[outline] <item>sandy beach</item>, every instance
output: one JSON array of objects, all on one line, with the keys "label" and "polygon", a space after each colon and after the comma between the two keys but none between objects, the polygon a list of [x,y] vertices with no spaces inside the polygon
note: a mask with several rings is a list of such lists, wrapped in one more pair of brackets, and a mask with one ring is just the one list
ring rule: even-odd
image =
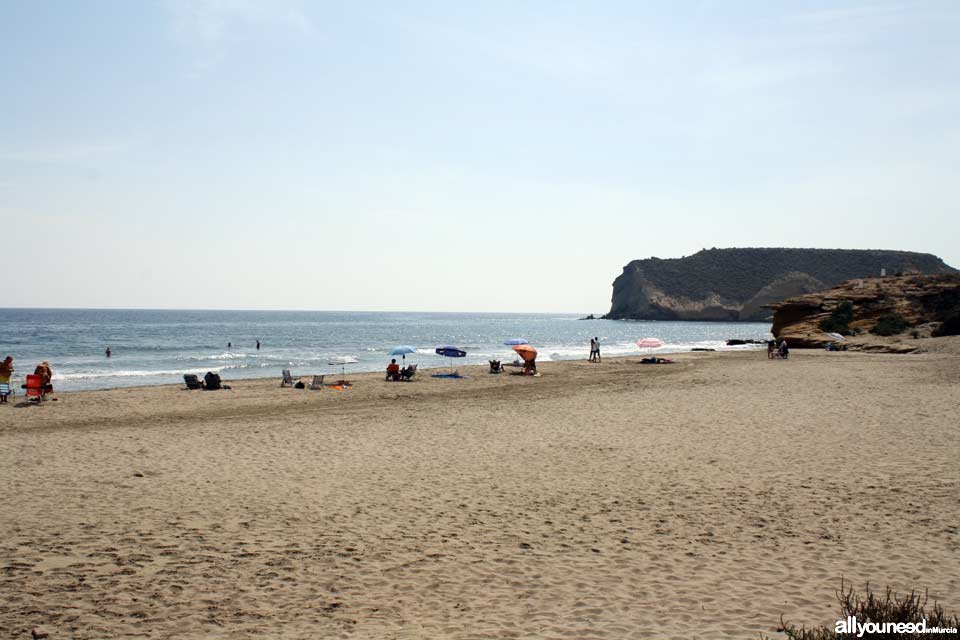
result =
[{"label": "sandy beach", "polygon": [[281,389],[276,379],[232,382],[232,391],[185,391],[182,385],[59,394],[45,405],[0,408],[0,638],[25,638],[38,625],[55,638],[734,638],[776,637],[780,616],[799,624],[834,624],[839,581],[928,591],[950,610],[960,609],[960,430],[960,357],[953,341],[940,353],[901,355],[794,351],[789,361],[768,361],[762,352],[680,354],[672,366],[642,366],[636,357],[603,362],[544,362],[538,378],[488,374],[483,368],[466,368],[466,380],[433,379],[423,373],[412,383],[386,383],[379,374],[354,375],[351,391]]}]

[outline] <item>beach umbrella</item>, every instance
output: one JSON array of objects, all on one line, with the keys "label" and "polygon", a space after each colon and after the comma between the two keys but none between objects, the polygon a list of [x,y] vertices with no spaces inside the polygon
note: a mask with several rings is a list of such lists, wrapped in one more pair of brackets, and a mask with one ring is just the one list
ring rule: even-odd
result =
[{"label": "beach umbrella", "polygon": [[437,355],[443,356],[451,359],[450,363],[451,371],[452,373],[453,369],[452,359],[466,357],[466,353],[465,351],[454,346],[444,346],[440,347],[437,347],[435,351]]},{"label": "beach umbrella", "polygon": [[526,363],[536,359],[538,353],[535,348],[528,344],[518,345],[513,346],[513,350],[519,354],[523,358]]},{"label": "beach umbrella", "polygon": [[503,344],[506,346],[510,346],[525,345],[529,344],[528,340],[521,338],[514,338],[506,340]]},{"label": "beach umbrella", "polygon": [[405,355],[409,354],[416,353],[416,348],[408,345],[400,345],[391,350],[388,355],[393,356],[397,355],[401,355],[405,365]]},{"label": "beach umbrella", "polygon": [[354,356],[338,356],[333,358],[328,361],[328,365],[335,366],[341,366],[342,371],[342,375],[345,375],[345,366],[349,364],[354,364],[360,361]]},{"label": "beach umbrella", "polygon": [[648,349],[652,351],[652,349],[662,347],[665,343],[661,340],[657,338],[652,338],[648,337],[640,340],[637,343],[638,347]]},{"label": "beach umbrella", "polygon": [[637,345],[642,348],[658,348],[664,346],[665,343],[661,340],[657,338],[644,338],[637,342]]}]

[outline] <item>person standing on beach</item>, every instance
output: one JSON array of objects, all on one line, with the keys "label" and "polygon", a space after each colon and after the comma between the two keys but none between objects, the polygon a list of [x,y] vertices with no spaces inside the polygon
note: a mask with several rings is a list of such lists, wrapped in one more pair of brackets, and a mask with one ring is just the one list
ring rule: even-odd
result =
[{"label": "person standing on beach", "polygon": [[588,362],[594,362],[595,360],[596,346],[596,342],[594,338],[590,338],[590,352]]},{"label": "person standing on beach", "polygon": [[595,346],[594,345],[595,353],[595,362],[599,363],[601,362],[600,349],[600,345],[599,338],[595,336],[594,340]]},{"label": "person standing on beach", "polygon": [[[14,370],[13,365],[13,360],[12,356],[7,356],[0,364],[0,383],[5,383],[9,385],[10,379]],[[7,403],[7,396],[3,394],[0,398],[0,403]]]}]

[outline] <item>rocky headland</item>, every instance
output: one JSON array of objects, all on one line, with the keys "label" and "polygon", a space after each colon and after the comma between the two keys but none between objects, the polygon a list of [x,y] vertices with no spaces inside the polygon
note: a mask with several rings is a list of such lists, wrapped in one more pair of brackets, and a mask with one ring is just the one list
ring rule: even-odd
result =
[{"label": "rocky headland", "polygon": [[958,272],[933,254],[899,251],[867,250],[770,248],[703,249],[694,255],[676,259],[651,258],[629,262],[614,282],[610,313],[603,317],[610,319],[667,320],[767,321],[772,317],[771,306],[790,298],[828,289],[848,280],[880,276],[882,269],[889,275],[908,274],[941,274]]}]

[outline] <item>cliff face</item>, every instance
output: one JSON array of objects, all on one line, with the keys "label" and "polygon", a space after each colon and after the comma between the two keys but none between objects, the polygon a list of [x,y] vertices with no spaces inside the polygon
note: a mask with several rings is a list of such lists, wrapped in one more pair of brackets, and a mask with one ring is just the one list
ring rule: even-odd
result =
[{"label": "cliff face", "polygon": [[792,298],[771,306],[774,310],[772,333],[778,339],[786,339],[790,347],[817,348],[838,340],[827,335],[820,323],[830,319],[836,309],[846,302],[851,303],[851,318],[847,324],[851,337],[844,341],[854,348],[875,348],[887,351],[912,351],[916,348],[909,340],[898,344],[879,344],[869,334],[875,330],[881,318],[895,314],[901,317],[905,323],[905,332],[910,332],[913,328],[940,322],[960,309],[960,275],[954,274],[928,276],[911,276],[854,280],[828,290]]},{"label": "cliff face", "polygon": [[768,306],[792,297],[835,286],[846,280],[879,276],[882,268],[889,274],[925,274],[956,273],[954,269],[935,256],[922,253],[876,250],[800,249],[757,248],[753,249],[709,249],[681,259],[651,259],[631,261],[614,281],[611,309],[606,318],[617,319],[760,321],[770,319],[772,314]]}]

